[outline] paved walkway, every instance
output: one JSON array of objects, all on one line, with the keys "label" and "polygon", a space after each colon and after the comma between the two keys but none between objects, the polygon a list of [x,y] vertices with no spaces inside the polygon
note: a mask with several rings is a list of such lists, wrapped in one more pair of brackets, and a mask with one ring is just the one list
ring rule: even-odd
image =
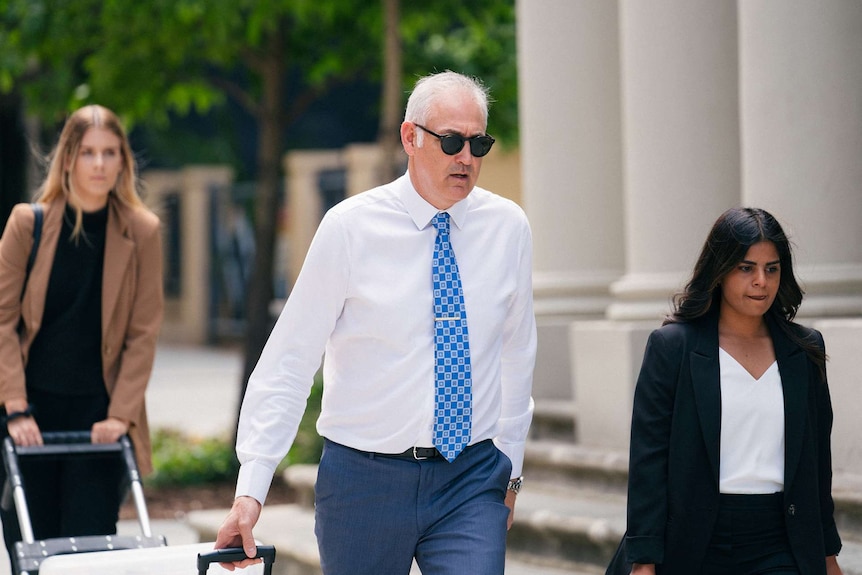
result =
[{"label": "paved walkway", "polygon": [[232,433],[236,418],[242,369],[242,352],[227,348],[198,347],[162,344],[157,351],[153,372],[147,393],[148,412],[151,429],[170,428],[201,437],[219,436]]}]

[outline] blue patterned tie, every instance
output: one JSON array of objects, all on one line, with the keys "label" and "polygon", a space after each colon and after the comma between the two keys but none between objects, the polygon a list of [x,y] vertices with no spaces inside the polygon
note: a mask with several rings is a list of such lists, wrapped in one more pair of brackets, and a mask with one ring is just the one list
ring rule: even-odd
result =
[{"label": "blue patterned tie", "polygon": [[457,264],[449,239],[449,213],[441,212],[435,216],[433,223],[437,230],[432,266],[435,326],[435,412],[434,445],[449,462],[453,461],[469,442],[471,435],[471,370],[467,323],[461,281]]}]

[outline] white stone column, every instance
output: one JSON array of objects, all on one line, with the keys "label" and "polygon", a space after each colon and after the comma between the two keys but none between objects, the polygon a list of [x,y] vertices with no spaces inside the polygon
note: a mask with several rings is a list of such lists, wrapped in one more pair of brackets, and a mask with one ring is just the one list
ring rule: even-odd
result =
[{"label": "white stone column", "polygon": [[621,0],[619,7],[625,186],[624,190],[626,274],[610,287],[616,299],[607,309],[607,322],[576,323],[572,328],[573,383],[575,387],[578,441],[587,445],[624,449],[628,446],[632,394],[648,334],[670,310],[670,296],[682,288],[713,221],[724,210],[740,201],[737,87],[736,3],[710,0]]},{"label": "white stone column", "polygon": [[779,218],[795,247],[796,271],[807,294],[799,313],[800,321],[822,330],[830,359],[827,366],[834,411],[833,439],[833,467],[838,472],[862,473],[862,451],[859,447],[858,405],[862,402],[862,391],[859,386],[859,359],[862,354],[862,181],[862,38],[862,3],[854,1],[809,2],[794,0],[764,0],[757,2],[740,2],[740,61],[744,204],[765,208]]},{"label": "white stone column", "polygon": [[517,0],[517,12],[522,174],[522,203],[531,221],[534,241],[534,281],[536,316],[539,329],[539,351],[534,380],[534,395],[538,398],[568,398],[571,394],[568,342],[570,321],[579,317],[601,317],[610,301],[608,286],[623,272],[622,211],[622,176],[616,2],[573,2],[569,0]]},{"label": "white stone column", "polygon": [[820,330],[825,340],[829,359],[827,363],[828,380],[833,409],[832,450],[833,470],[837,473],[850,473],[862,476],[862,445],[859,440],[859,406],[862,401],[862,393],[859,386],[859,376],[860,370],[859,359],[862,355],[862,318],[848,318],[846,319],[824,319],[811,322],[814,328]]},{"label": "white stone column", "polygon": [[736,3],[710,0],[620,0],[620,10],[625,158],[626,250],[626,276],[612,287],[617,299],[607,312],[611,319],[658,319],[669,311],[669,295],[682,288],[713,221],[724,210],[740,201]]},{"label": "white stone column", "polygon": [[757,2],[740,2],[740,60],[744,203],[769,210],[785,225],[795,245],[799,276],[804,280],[807,295],[799,316],[862,316],[862,65],[862,3],[855,1],[810,2],[795,0],[765,0]]}]

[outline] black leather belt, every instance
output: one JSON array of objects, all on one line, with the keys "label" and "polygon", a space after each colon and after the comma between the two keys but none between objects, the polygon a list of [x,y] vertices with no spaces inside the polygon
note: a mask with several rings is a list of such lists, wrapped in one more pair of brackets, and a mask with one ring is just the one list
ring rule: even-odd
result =
[{"label": "black leather belt", "polygon": [[432,447],[412,447],[399,454],[384,454],[378,453],[377,456],[400,458],[419,460],[424,460],[442,458],[442,456],[436,448]]},{"label": "black leather belt", "polygon": [[[375,457],[383,457],[405,459],[416,460],[418,461],[436,459],[445,459],[439,451],[433,447],[411,447],[401,453],[394,454],[374,452],[367,452],[356,450],[364,454]],[[491,443],[492,439],[486,439],[475,444],[465,447],[465,451],[483,444]]]}]

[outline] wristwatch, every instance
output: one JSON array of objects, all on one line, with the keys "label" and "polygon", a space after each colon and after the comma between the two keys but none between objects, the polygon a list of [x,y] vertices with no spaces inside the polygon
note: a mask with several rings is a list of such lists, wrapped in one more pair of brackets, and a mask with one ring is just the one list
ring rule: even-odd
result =
[{"label": "wristwatch", "polygon": [[521,476],[516,478],[510,479],[507,486],[507,490],[513,492],[518,495],[522,487],[523,483],[523,476]]}]

